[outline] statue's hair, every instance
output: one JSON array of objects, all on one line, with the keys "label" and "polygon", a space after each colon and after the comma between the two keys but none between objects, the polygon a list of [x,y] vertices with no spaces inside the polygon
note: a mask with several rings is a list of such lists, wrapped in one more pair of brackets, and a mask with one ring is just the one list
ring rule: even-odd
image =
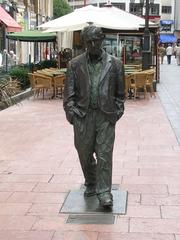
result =
[{"label": "statue's hair", "polygon": [[86,27],[81,31],[81,39],[83,42],[87,42],[88,40],[95,39],[93,40],[98,39],[104,39],[105,37],[105,35],[103,33],[101,28],[99,27],[97,27],[93,25],[90,25]]}]

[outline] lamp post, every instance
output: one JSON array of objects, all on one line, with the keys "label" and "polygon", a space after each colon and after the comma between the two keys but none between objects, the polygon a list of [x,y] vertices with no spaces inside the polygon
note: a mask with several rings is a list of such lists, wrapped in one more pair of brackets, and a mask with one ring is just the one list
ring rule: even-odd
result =
[{"label": "lamp post", "polygon": [[143,37],[143,41],[142,58],[142,69],[145,70],[149,68],[150,62],[150,39],[149,22],[149,0],[144,0],[146,1],[145,6],[145,25]]},{"label": "lamp post", "polygon": [[143,41],[142,58],[142,69],[144,70],[149,69],[151,62],[151,50],[150,46],[151,44],[150,39],[149,22],[149,14],[150,4],[153,4],[154,2],[154,0],[140,0],[140,2],[143,9],[144,4],[145,6],[145,26],[143,36]]},{"label": "lamp post", "polygon": [[[143,9],[145,6],[145,26],[143,35],[142,58],[142,69],[144,70],[148,69],[151,64],[151,56],[150,39],[149,22],[149,16],[150,4],[153,4],[154,2],[154,0],[139,0],[139,5],[141,9],[141,16],[143,16]],[[130,0],[130,3],[135,4],[135,0]]]}]

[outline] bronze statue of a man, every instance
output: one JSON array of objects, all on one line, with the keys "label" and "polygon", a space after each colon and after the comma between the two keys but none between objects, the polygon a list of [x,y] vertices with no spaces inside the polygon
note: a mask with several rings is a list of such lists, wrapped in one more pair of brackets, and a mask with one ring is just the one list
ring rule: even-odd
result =
[{"label": "bronze statue of a man", "polygon": [[69,62],[65,84],[64,97],[64,107],[67,119],[74,126],[74,138],[75,144],[79,157],[85,180],[86,189],[84,193],[85,198],[96,194],[102,207],[111,207],[113,204],[113,197],[111,193],[112,179],[112,155],[115,136],[115,125],[118,120],[123,115],[124,109],[125,86],[124,85],[124,72],[122,63],[116,58],[106,53],[102,48],[102,44],[104,37],[102,29],[92,25],[84,28],[81,33],[82,39],[86,47],[86,52],[73,59]]}]

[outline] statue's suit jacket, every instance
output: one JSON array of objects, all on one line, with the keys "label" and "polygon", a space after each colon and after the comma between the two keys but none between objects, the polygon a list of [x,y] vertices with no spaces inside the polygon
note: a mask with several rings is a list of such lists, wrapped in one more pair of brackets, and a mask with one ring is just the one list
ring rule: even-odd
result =
[{"label": "statue's suit jacket", "polygon": [[[124,109],[125,86],[124,81],[124,69],[122,63],[116,58],[110,55],[103,51],[102,58],[103,63],[101,76],[99,81],[98,94],[98,108],[104,113],[106,117],[110,122],[115,123],[123,115]],[[74,114],[76,114],[80,117],[84,117],[88,110],[90,103],[90,92],[91,82],[88,71],[87,58],[87,53],[85,52],[70,61],[67,70],[64,93],[64,109],[66,113],[67,120],[72,124]]]}]

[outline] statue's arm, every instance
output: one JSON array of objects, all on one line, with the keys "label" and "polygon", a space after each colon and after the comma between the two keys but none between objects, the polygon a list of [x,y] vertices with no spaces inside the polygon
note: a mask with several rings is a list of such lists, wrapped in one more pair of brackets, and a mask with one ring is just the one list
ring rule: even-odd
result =
[{"label": "statue's arm", "polygon": [[70,62],[67,69],[65,84],[64,91],[64,99],[63,104],[66,115],[67,120],[72,124],[73,122],[74,111],[73,110],[75,103],[75,74],[73,70],[73,68],[71,62]]},{"label": "statue's arm", "polygon": [[123,115],[124,111],[125,92],[125,82],[124,71],[124,67],[122,63],[118,61],[118,63],[116,63],[117,70],[118,76],[116,80],[117,81],[116,84],[117,88],[116,86],[116,92],[115,99],[117,110],[117,120]]}]

